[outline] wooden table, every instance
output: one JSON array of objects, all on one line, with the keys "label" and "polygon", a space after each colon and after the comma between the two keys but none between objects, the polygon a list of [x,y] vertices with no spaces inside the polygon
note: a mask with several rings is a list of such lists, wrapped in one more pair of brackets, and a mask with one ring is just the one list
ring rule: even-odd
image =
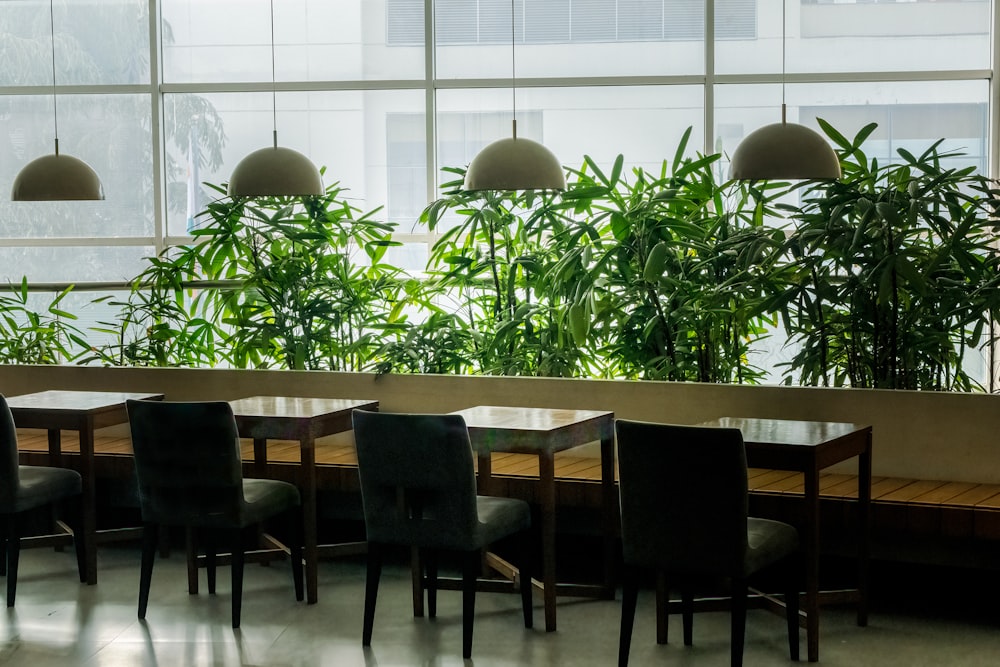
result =
[{"label": "wooden table", "polygon": [[819,660],[819,607],[821,594],[819,590],[820,524],[819,474],[822,469],[854,457],[858,457],[858,589],[848,598],[857,602],[857,622],[859,626],[867,625],[868,603],[868,565],[870,550],[870,527],[872,430],[870,425],[848,423],[724,417],[700,424],[704,426],[738,428],[743,434],[749,466],[754,467],[796,471],[804,474],[805,531],[804,548],[806,563],[806,598],[804,608],[807,634],[808,660],[814,662]]},{"label": "wooden table", "polygon": [[230,402],[241,438],[252,438],[254,443],[254,464],[257,476],[266,477],[267,453],[267,440],[298,440],[300,447],[299,485],[302,496],[303,524],[303,553],[305,564],[307,603],[313,604],[318,600],[318,565],[319,553],[317,523],[317,497],[315,459],[315,440],[321,437],[351,430],[353,409],[378,410],[378,401],[366,400],[269,396],[255,396]]},{"label": "wooden table", "polygon": [[[543,568],[541,582],[533,582],[543,590],[546,631],[556,631],[556,594],[597,596],[609,599],[614,598],[615,527],[618,513],[613,426],[614,414],[608,411],[574,410],[518,407],[478,406],[455,412],[465,419],[473,446],[477,451],[480,494],[489,495],[491,476],[491,453],[507,452],[537,455],[539,460],[539,482]],[[600,440],[601,453],[604,550],[604,582],[600,585],[557,583],[555,550],[556,494],[554,471],[554,453]]]},{"label": "wooden table", "polygon": [[97,429],[128,422],[125,402],[130,399],[163,400],[163,394],[52,390],[7,398],[17,428],[35,428],[48,430],[49,465],[62,467],[61,430],[78,431],[80,446],[80,473],[82,478],[83,534],[77,538],[83,540],[86,563],[86,584],[97,584],[95,471],[94,450],[94,433]]}]

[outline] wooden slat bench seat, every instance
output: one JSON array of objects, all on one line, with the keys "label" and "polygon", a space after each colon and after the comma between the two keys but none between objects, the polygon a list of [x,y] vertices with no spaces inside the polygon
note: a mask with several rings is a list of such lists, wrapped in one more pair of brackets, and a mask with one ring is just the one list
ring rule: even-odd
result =
[{"label": "wooden slat bench seat", "polygon": [[[872,481],[873,527],[960,538],[1000,539],[1000,484],[983,484],[874,476]],[[556,454],[557,501],[560,505],[600,508],[600,462],[598,458],[571,456]],[[356,456],[353,445],[319,441],[316,450],[317,474],[320,488],[357,491]],[[536,493],[538,461],[536,456],[505,453],[494,455],[492,473],[499,491],[532,500]],[[800,496],[804,490],[802,474],[779,470],[749,469],[748,482],[751,493],[760,498],[780,498]],[[128,437],[99,437],[95,443],[98,474],[111,476],[131,474],[131,447]],[[275,441],[268,445],[268,469],[278,477],[293,480],[299,459],[298,442]],[[850,501],[857,498],[857,475],[831,472],[820,475],[820,501]],[[44,464],[47,453],[46,435],[40,431],[19,431],[19,444],[24,463]],[[70,460],[79,447],[75,432],[63,432],[63,450]],[[252,440],[242,440],[243,458],[248,467],[253,457]]]},{"label": "wooden slat bench seat", "polygon": [[[1000,484],[986,484],[873,476],[872,482],[873,529],[932,535],[936,534],[953,538],[973,538],[1000,540]],[[801,494],[803,489],[802,475],[798,473],[790,475],[768,470],[751,470],[748,480],[751,492],[761,496],[783,496]],[[820,501],[853,501],[858,497],[857,474],[825,473],[820,476]]]},{"label": "wooden slat bench seat", "polygon": [[[600,487],[601,466],[598,458],[568,456],[565,452],[555,454],[555,471],[557,479],[557,500],[560,504],[601,508]],[[353,491],[358,491],[356,453],[352,444],[343,444],[333,439],[322,439],[316,443],[317,480],[320,488]],[[529,500],[534,500],[539,471],[537,456],[511,453],[499,453],[493,456],[492,473],[496,478],[494,486],[498,493],[511,493]],[[96,467],[99,476],[115,477],[131,474],[131,443],[128,437],[98,436],[95,440]],[[295,478],[295,467],[299,462],[299,442],[274,440],[268,443],[268,474],[292,482]],[[23,464],[46,465],[48,448],[46,435],[43,431],[19,430],[19,447]],[[62,436],[62,450],[70,462],[79,451],[79,441],[75,432],[63,431]],[[252,475],[253,440],[242,439],[241,446],[246,475]]]}]

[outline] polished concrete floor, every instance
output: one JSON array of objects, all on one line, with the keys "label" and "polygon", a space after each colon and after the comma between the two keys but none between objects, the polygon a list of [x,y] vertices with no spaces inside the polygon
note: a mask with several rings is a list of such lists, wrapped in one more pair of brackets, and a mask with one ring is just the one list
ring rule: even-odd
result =
[{"label": "polished concrete floor", "polygon": [[[440,666],[462,664],[460,593],[442,590],[437,620],[411,616],[408,571],[401,562],[388,567],[384,575],[371,650],[363,650],[360,644],[364,565],[358,558],[323,561],[320,571],[320,602],[315,605],[295,603],[287,563],[246,567],[242,629],[229,628],[228,570],[221,569],[218,596],[188,596],[183,560],[179,554],[157,561],[146,622],[136,621],[139,549],[125,544],[100,548],[100,584],[90,587],[77,583],[72,553],[37,548],[23,553],[16,608],[7,610],[0,622],[0,664],[26,667],[232,665],[279,666],[371,666],[417,665]],[[975,587],[976,576],[943,574],[928,580],[926,568],[875,567],[876,591],[869,628],[857,628],[850,607],[823,608],[820,664],[831,666],[1000,665],[1000,616],[995,609],[996,584]],[[557,633],[522,628],[517,595],[479,594],[472,664],[484,666],[545,665],[611,665],[616,663],[620,602],[560,599]],[[632,650],[632,665],[727,665],[729,653],[728,614],[710,612],[696,616],[694,646],[655,645],[651,593],[641,595]],[[783,619],[754,609],[748,616],[745,665],[789,664]],[[680,640],[679,618],[671,618],[671,638]],[[540,603],[536,603],[536,625],[542,626]],[[976,602],[981,593],[993,599]]]}]

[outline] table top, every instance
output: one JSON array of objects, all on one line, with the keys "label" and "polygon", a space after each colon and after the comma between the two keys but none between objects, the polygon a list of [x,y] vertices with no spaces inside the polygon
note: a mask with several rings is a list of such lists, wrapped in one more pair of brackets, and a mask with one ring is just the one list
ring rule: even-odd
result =
[{"label": "table top", "polygon": [[613,419],[613,412],[603,411],[540,408],[505,406],[476,406],[471,408],[456,411],[451,414],[462,415],[470,429],[482,429],[486,428],[527,431],[550,432],[592,420]]},{"label": "table top", "polygon": [[40,392],[8,397],[7,401],[11,410],[65,411],[88,412],[123,405],[128,399],[143,400],[161,400],[164,395],[156,393],[135,393],[92,391],[51,390]]},{"label": "table top", "polygon": [[611,437],[613,428],[614,412],[606,411],[500,406],[477,406],[453,412],[465,419],[473,445],[477,450],[493,452],[541,453],[562,451],[593,441]]},{"label": "table top", "polygon": [[9,397],[7,401],[18,428],[69,429],[90,430],[126,422],[127,418],[125,403],[128,399],[143,400],[162,400],[165,395],[156,393],[142,393],[54,390]]},{"label": "table top", "polygon": [[747,444],[768,444],[807,447],[815,447],[837,439],[872,429],[869,425],[841,422],[811,421],[751,418],[724,417],[699,424],[705,426],[737,428],[742,432],[744,440]]},{"label": "table top", "polygon": [[855,423],[749,418],[722,417],[718,419],[700,423],[700,426],[737,428],[741,431],[746,447],[748,465],[755,467],[801,471],[815,474],[821,469],[857,456],[871,455],[871,425]]},{"label": "table top", "polygon": [[377,408],[379,401],[355,399],[323,398],[276,396],[253,396],[229,401],[235,415],[246,417],[275,417],[306,420],[355,409],[368,409]]},{"label": "table top", "polygon": [[275,396],[255,396],[230,401],[240,435],[256,439],[286,439],[299,440],[305,443],[324,436],[351,430],[351,418],[353,409],[377,410],[379,405],[377,400]]}]

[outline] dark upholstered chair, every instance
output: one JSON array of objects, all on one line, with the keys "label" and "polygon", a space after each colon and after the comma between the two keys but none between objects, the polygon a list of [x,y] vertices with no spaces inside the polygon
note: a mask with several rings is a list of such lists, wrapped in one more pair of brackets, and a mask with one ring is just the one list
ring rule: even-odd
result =
[{"label": "dark upholstered chair", "polygon": [[[619,464],[623,554],[623,603],[618,665],[627,665],[637,599],[639,572],[652,569],[661,578],[660,592],[670,583],[681,591],[685,646],[692,643],[692,615],[693,585],[700,578],[729,577],[732,589],[731,664],[742,665],[747,595],[747,578],[768,565],[785,561],[788,581],[785,597],[790,656],[798,661],[798,582],[801,568],[798,558],[798,534],[794,527],[781,522],[748,517],[747,463],[742,435],[738,429],[708,428],[618,420],[616,424]],[[666,600],[657,600],[658,643],[666,643]]]},{"label": "dark upholstered chair", "polygon": [[[21,518],[26,511],[56,503],[64,499],[80,495],[82,488],[81,476],[75,471],[69,469],[39,466],[21,466],[18,462],[18,449],[15,425],[6,399],[0,394],[0,515],[4,515],[0,536],[0,567],[7,578],[7,608],[15,605],[16,589],[22,527]],[[82,504],[78,502],[70,513],[72,517],[80,582],[86,582],[86,569],[84,545],[77,531],[82,530]]]},{"label": "dark upholstered chair", "polygon": [[179,526],[205,532],[210,537],[206,541],[209,593],[215,593],[216,536],[220,533],[231,534],[232,592],[232,626],[238,629],[240,622],[244,560],[243,530],[280,514],[289,530],[291,563],[296,599],[303,600],[300,497],[296,486],[285,482],[261,479],[243,479],[238,431],[231,407],[225,402],[173,402],[128,400],[127,407],[131,431],[142,518],[144,522],[138,617],[145,618],[159,526]]},{"label": "dark upholstered chair", "polygon": [[[436,614],[436,551],[463,552],[463,658],[471,657],[476,580],[481,567],[481,550],[495,541],[530,528],[530,507],[519,499],[477,496],[471,444],[464,419],[457,415],[426,415],[382,413],[354,410],[353,420],[368,546],[368,563],[363,635],[363,646],[370,646],[383,550],[386,545],[403,545],[429,551],[427,581],[429,616]],[[532,589],[527,557],[522,559],[520,584],[525,628],[532,628]],[[414,588],[414,595],[423,595],[423,585]]]}]

